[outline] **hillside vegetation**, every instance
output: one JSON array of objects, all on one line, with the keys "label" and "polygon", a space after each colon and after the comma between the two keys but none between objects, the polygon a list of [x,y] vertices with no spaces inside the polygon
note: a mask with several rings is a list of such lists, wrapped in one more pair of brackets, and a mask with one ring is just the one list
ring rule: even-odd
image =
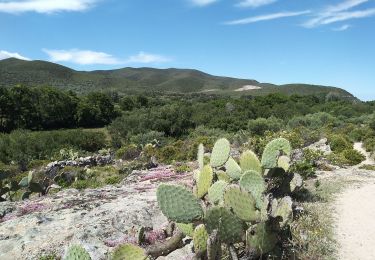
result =
[{"label": "hillside vegetation", "polygon": [[[255,80],[214,76],[195,70],[183,69],[126,68],[114,70],[85,72],[81,71],[76,71],[60,65],[43,61],[25,61],[12,58],[0,61],[0,86],[9,87],[17,85],[38,86],[52,86],[75,91],[79,93],[85,93],[93,91],[116,91],[122,93],[129,93],[149,91],[168,93],[194,93],[221,94],[238,96],[249,95],[263,95],[273,93],[282,93],[288,95],[297,94],[301,95],[322,94],[350,99],[355,99],[351,94],[344,90],[339,88],[301,84],[276,85],[265,83],[260,83]],[[249,90],[238,91],[245,86],[250,86]]]}]

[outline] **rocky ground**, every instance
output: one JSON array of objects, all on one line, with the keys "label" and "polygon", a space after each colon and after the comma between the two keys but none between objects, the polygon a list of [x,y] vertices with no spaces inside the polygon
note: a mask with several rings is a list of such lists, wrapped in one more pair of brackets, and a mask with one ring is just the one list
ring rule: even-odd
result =
[{"label": "rocky ground", "polygon": [[[93,259],[106,259],[116,245],[132,239],[132,232],[142,226],[152,229],[156,232],[166,226],[167,220],[162,214],[157,206],[156,197],[156,188],[160,182],[177,182],[191,185],[191,174],[177,174],[169,167],[159,167],[148,171],[135,172],[120,185],[116,186],[109,186],[99,189],[91,189],[80,191],[73,189],[64,190],[56,194],[30,200],[25,202],[5,202],[0,204],[0,232],[0,259],[4,260],[31,259],[37,259],[41,256],[53,254],[57,256],[62,256],[66,248],[73,243],[83,244],[89,252]],[[191,250],[187,247],[179,251],[186,255],[191,254]],[[159,259],[174,259],[179,252],[172,252],[172,257]]]}]

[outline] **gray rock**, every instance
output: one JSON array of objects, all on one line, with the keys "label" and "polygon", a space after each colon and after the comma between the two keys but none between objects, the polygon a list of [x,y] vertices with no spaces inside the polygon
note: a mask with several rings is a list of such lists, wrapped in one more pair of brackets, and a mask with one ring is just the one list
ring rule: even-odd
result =
[{"label": "gray rock", "polygon": [[317,142],[308,146],[307,148],[312,150],[319,151],[320,151],[325,155],[331,154],[332,152],[330,145],[329,146],[327,138],[323,138]]},{"label": "gray rock", "polygon": [[6,213],[4,217],[0,217],[0,259],[37,259],[42,255],[53,253],[59,256],[63,255],[66,248],[71,244],[78,243],[83,245],[89,252],[93,259],[106,259],[113,250],[109,241],[123,241],[128,235],[129,230],[143,226],[159,230],[167,225],[167,220],[158,207],[156,199],[156,189],[160,182],[184,183],[189,184],[192,179],[191,174],[174,174],[169,167],[160,167],[159,172],[165,174],[158,178],[148,178],[159,174],[158,169],[140,172],[138,176],[132,176],[133,181],[124,182],[124,185],[118,187],[108,186],[97,189],[89,189],[82,191],[71,189],[64,190],[55,194],[22,202],[8,202],[0,203],[0,210]]}]

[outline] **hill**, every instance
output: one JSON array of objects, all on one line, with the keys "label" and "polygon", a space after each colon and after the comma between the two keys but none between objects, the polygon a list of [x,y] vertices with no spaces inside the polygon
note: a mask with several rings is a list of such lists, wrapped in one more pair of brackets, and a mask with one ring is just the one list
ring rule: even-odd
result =
[{"label": "hill", "polygon": [[332,87],[300,84],[277,85],[266,83],[261,83],[255,80],[215,76],[197,70],[185,69],[126,68],[113,70],[89,71],[76,71],[67,67],[49,62],[43,61],[27,61],[11,58],[0,61],[0,86],[8,87],[20,84],[31,86],[47,85],[75,91],[79,93],[85,93],[96,90],[105,91],[117,91],[123,93],[149,91],[154,91],[170,93],[203,93],[233,95],[237,96],[244,95],[262,95],[271,93],[298,94],[302,95],[313,94],[326,94],[330,93],[344,98],[355,99],[353,95],[343,89]]}]

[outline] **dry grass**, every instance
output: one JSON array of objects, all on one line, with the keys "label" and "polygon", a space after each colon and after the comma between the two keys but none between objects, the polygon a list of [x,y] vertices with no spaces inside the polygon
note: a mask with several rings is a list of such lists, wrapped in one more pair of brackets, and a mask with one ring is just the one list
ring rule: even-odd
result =
[{"label": "dry grass", "polygon": [[292,239],[292,244],[299,259],[312,259],[316,260],[323,259],[332,260],[337,259],[337,245],[334,234],[334,213],[332,203],[336,195],[340,193],[351,181],[340,179],[335,179],[327,178],[319,182],[315,181],[311,181],[306,184],[308,195],[302,205],[304,209],[304,213],[300,215],[291,227]]}]

